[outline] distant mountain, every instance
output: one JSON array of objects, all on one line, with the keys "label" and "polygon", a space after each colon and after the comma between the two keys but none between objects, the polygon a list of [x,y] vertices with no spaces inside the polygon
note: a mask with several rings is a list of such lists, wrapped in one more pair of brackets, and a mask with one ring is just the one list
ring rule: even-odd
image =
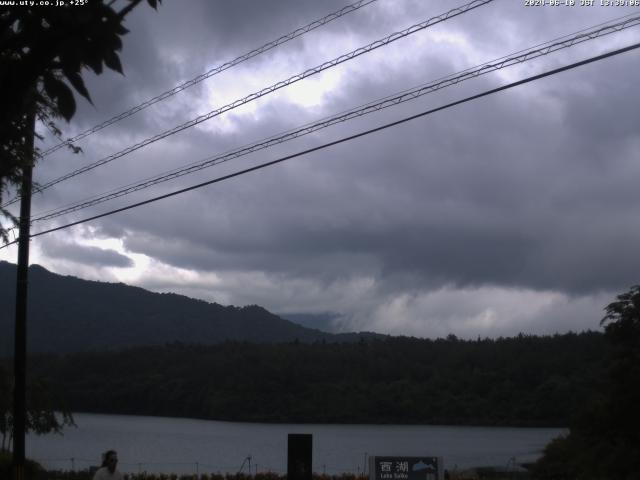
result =
[{"label": "distant mountain", "polygon": [[389,335],[366,331],[361,331],[356,333],[348,332],[340,332],[333,321],[340,316],[334,313],[311,314],[301,313],[290,313],[286,314],[276,314],[282,318],[307,328],[320,331],[326,333],[332,334],[331,340],[343,343],[357,342],[362,340],[383,339],[389,338]]},{"label": "distant mountain", "polygon": [[[55,274],[37,265],[32,265],[29,272],[28,347],[30,352],[71,352],[112,349],[146,345],[161,345],[174,342],[206,344],[214,344],[229,340],[264,343],[300,341],[305,343],[319,341],[335,342],[358,341],[360,334],[347,334],[335,335],[304,327],[281,318],[256,305],[243,307],[225,306],[170,293],[155,293],[129,285],[84,280],[74,277]],[[0,355],[11,354],[13,338],[16,266],[7,262],[0,262],[0,332],[3,339],[0,343]]]},{"label": "distant mountain", "polygon": [[305,327],[315,329],[329,333],[338,333],[335,326],[334,321],[340,315],[333,313],[310,314],[304,313],[277,313],[280,317]]}]

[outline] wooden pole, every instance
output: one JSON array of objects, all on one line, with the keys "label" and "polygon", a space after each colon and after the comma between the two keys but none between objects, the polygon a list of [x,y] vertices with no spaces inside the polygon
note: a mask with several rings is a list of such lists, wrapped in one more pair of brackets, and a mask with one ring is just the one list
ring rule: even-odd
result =
[{"label": "wooden pole", "polygon": [[15,319],[14,370],[13,438],[14,445],[13,456],[14,480],[24,480],[26,416],[26,355],[27,333],[27,305],[30,222],[32,179],[32,172],[34,157],[35,110],[29,115],[30,132],[25,140],[25,155],[28,159],[27,163],[23,168],[21,191],[20,218],[19,231]]}]

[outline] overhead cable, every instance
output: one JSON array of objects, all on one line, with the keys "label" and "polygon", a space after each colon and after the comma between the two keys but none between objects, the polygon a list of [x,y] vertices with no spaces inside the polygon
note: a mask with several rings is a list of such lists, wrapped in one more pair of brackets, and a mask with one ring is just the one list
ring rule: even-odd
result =
[{"label": "overhead cable", "polygon": [[[414,25],[333,59],[315,67],[276,83],[259,91],[177,126],[171,129],[144,140],[125,149],[45,183],[35,189],[39,192],[59,183],[113,161],[148,145],[208,120],[285,87],[364,54],[437,24],[470,11],[495,0],[474,0],[469,3]],[[2,207],[5,207],[16,202],[20,197],[16,196]]]},{"label": "overhead cable", "polygon": [[[100,214],[32,234],[30,238],[36,237],[64,229],[135,208],[184,193],[268,167],[295,158],[362,137],[456,106],[553,75],[640,48],[640,42],[632,45],[618,49],[536,75],[532,76],[456,101],[371,129],[311,148],[220,177],[185,188]],[[19,239],[4,245],[0,248],[4,248],[19,241]]]},{"label": "overhead cable", "polygon": [[518,52],[448,76],[367,104],[298,128],[225,153],[212,156],[184,167],[160,174],[155,176],[70,205],[47,211],[34,216],[32,222],[48,220],[130,194],[173,179],[238,158],[337,124],[415,99],[427,94],[491,72],[538,58],[545,55],[636,26],[640,25],[640,15],[603,27],[584,30],[579,33],[565,36],[557,41],[553,41]]},{"label": "overhead cable", "polygon": [[162,93],[85,131],[75,136],[57,144],[42,152],[38,157],[42,158],[65,146],[70,145],[84,138],[132,115],[172,96],[224,71],[236,66],[254,57],[327,24],[372,3],[378,0],[360,0],[323,17],[265,44],[230,61],[220,65],[196,77],[182,83],[169,90]]}]

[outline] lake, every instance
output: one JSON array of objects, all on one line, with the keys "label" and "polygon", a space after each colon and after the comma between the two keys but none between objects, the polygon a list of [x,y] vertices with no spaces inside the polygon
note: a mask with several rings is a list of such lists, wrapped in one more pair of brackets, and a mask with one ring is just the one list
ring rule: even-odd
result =
[{"label": "lake", "polygon": [[362,472],[368,455],[427,455],[443,457],[444,467],[451,470],[476,466],[503,466],[532,461],[538,458],[544,446],[553,438],[564,433],[564,429],[406,425],[264,424],[225,422],[176,418],[88,414],[74,414],[77,428],[66,428],[63,435],[28,436],[26,442],[27,455],[51,469],[83,469],[99,463],[101,451],[116,449],[120,457],[119,469],[123,472],[190,473],[248,471],[250,461],[252,473],[267,471],[286,473],[287,433],[313,433],[313,463],[315,472],[331,474]]}]

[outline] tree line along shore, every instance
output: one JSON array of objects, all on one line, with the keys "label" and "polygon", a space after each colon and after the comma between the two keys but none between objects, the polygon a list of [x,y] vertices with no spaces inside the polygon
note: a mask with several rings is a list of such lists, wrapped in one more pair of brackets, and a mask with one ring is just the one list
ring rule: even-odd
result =
[{"label": "tree line along shore", "polygon": [[602,375],[602,359],[608,347],[601,332],[548,336],[520,335],[512,338],[461,340],[453,336],[437,340],[406,338],[374,339],[357,343],[313,343],[256,344],[229,342],[213,346],[176,344],[134,348],[110,352],[92,352],[35,356],[30,359],[30,369],[34,377],[44,377],[68,411],[181,417],[250,422],[372,423],[490,425],[566,427],[584,400],[592,395]]}]

